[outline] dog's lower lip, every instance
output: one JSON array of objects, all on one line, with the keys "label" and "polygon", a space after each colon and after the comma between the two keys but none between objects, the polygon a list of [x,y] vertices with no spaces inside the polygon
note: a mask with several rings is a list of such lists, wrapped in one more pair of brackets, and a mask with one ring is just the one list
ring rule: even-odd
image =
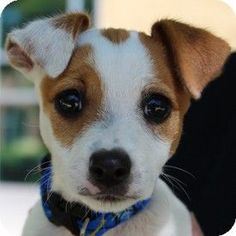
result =
[{"label": "dog's lower lip", "polygon": [[118,195],[106,194],[96,194],[98,195],[94,195],[93,197],[98,200],[107,201],[118,201],[127,200],[127,197]]},{"label": "dog's lower lip", "polygon": [[93,197],[97,200],[107,202],[113,202],[125,200],[127,199],[124,197],[112,195],[104,194],[100,194],[102,195],[96,195]]},{"label": "dog's lower lip", "polygon": [[84,188],[83,191],[78,191],[79,195],[90,198],[94,199],[98,201],[116,202],[121,201],[132,200],[136,200],[140,198],[140,196],[135,194],[129,195],[131,194],[121,194],[110,191],[99,192],[95,194],[91,193],[87,188]]},{"label": "dog's lower lip", "polygon": [[93,195],[86,195],[90,197],[91,197],[96,200],[106,202],[116,202],[128,200],[133,199],[133,200],[137,198],[135,197],[118,195],[110,194],[97,194]]}]

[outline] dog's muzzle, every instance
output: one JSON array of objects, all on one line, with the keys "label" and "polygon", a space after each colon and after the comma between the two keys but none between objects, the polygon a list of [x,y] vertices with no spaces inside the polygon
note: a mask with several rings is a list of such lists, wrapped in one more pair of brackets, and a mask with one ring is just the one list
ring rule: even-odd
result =
[{"label": "dog's muzzle", "polygon": [[[40,184],[41,190],[41,195],[42,205],[44,212],[46,216],[50,222],[57,226],[63,226],[67,228],[73,235],[79,236],[83,235],[84,236],[94,235],[95,236],[101,236],[111,229],[125,222],[145,209],[151,200],[149,199],[138,201],[133,205],[123,211],[117,213],[109,212],[96,212],[84,205],[78,202],[77,203],[73,202],[73,204],[65,200],[61,194],[51,191],[51,181],[52,169],[51,162],[49,154],[48,156],[44,158],[41,164],[41,172],[42,176]],[[124,160],[124,157],[120,157],[122,158],[122,165],[114,164],[114,166],[124,166],[127,160]],[[128,165],[129,168],[126,168],[127,173],[130,171],[130,161]],[[118,158],[119,154],[118,156],[114,159]],[[127,178],[127,174],[125,175]],[[110,172],[113,173],[114,171]]]}]

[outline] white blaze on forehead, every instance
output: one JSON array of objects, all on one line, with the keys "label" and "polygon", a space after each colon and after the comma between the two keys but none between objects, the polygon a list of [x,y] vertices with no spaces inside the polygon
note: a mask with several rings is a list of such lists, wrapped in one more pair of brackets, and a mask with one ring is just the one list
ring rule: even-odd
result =
[{"label": "white blaze on forehead", "polygon": [[113,114],[118,115],[123,115],[124,107],[128,108],[129,106],[133,111],[137,106],[137,102],[140,98],[141,92],[145,85],[154,77],[152,67],[151,59],[147,50],[140,41],[138,32],[131,32],[127,40],[118,44],[112,42],[102,35],[99,30],[91,30],[80,34],[79,43],[80,46],[88,44],[92,46],[95,66],[99,74],[105,89],[105,109],[112,110]]}]

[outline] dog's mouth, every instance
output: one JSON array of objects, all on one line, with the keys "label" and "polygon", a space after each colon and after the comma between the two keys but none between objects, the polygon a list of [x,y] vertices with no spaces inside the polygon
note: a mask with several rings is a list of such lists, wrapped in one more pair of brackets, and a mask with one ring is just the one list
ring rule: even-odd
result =
[{"label": "dog's mouth", "polygon": [[119,212],[126,209],[135,203],[142,199],[142,197],[139,192],[119,191],[117,190],[123,190],[121,189],[114,188],[108,189],[100,189],[100,191],[95,192],[91,192],[88,188],[84,188],[79,190],[78,192],[79,201],[82,202],[90,208],[96,211],[111,212]]},{"label": "dog's mouth", "polygon": [[129,200],[137,200],[138,198],[138,196],[134,195],[120,194],[113,191],[101,192],[94,194],[90,193],[87,189],[87,191],[80,192],[79,194],[86,197],[91,198],[98,201],[106,203],[116,203]]},{"label": "dog's mouth", "polygon": [[133,194],[127,192],[127,188],[121,187],[123,186],[117,186],[119,187],[115,187],[107,189],[100,189],[100,191],[94,192],[87,188],[82,188],[78,193],[83,196],[98,201],[105,203],[116,203],[129,200],[138,200],[139,198],[139,196],[133,193]]},{"label": "dog's mouth", "polygon": [[90,196],[96,200],[104,202],[119,202],[124,201],[130,199],[135,199],[134,197],[126,196],[119,195],[109,194],[95,194],[97,195],[92,195]]}]

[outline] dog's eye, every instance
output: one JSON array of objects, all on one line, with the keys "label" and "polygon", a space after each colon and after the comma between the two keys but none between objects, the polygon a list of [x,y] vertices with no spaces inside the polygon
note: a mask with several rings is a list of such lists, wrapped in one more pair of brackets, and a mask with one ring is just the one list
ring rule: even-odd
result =
[{"label": "dog's eye", "polygon": [[83,106],[82,95],[80,92],[75,89],[69,89],[71,90],[66,90],[58,94],[55,99],[55,107],[56,109],[62,116],[70,118],[74,118],[78,116],[78,115],[81,111]]},{"label": "dog's eye", "polygon": [[145,98],[142,105],[144,113],[144,117],[148,120],[154,122],[158,124],[161,123],[167,119],[170,114],[171,110],[171,104],[170,100],[166,97],[160,94],[151,94]]}]

